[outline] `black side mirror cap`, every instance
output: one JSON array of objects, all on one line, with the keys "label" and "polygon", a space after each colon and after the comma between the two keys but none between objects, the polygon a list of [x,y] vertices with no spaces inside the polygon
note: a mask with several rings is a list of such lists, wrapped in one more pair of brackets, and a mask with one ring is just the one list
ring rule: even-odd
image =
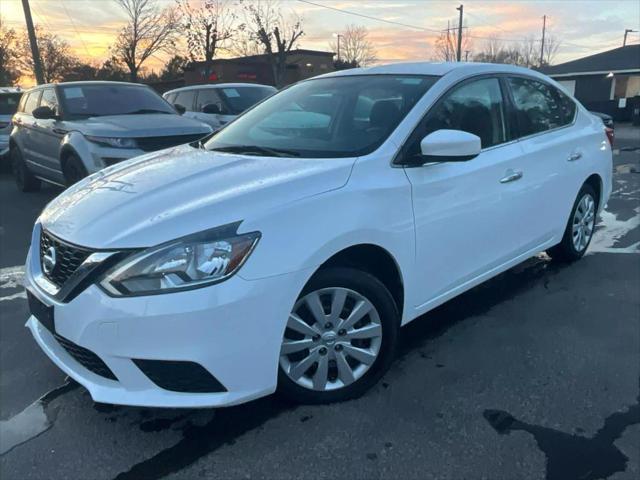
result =
[{"label": "black side mirror cap", "polygon": [[183,106],[179,104],[173,104],[174,107],[178,114],[183,115],[186,111],[186,107]]},{"label": "black side mirror cap", "polygon": [[201,109],[202,113],[209,114],[220,114],[222,113],[220,107],[216,104],[205,104]]},{"label": "black side mirror cap", "polygon": [[47,106],[40,106],[35,109],[32,112],[33,117],[37,119],[54,119],[58,118],[58,117],[54,110]]}]

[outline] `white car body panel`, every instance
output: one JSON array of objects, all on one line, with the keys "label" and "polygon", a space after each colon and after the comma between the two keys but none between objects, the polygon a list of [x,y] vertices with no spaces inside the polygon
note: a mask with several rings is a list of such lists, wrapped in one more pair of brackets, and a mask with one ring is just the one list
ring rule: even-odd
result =
[{"label": "white car body panel", "polygon": [[[477,64],[403,64],[328,74],[334,76],[364,73],[412,73],[442,75],[378,149],[358,158],[307,159],[248,156],[206,151],[184,146],[143,156],[103,170],[74,186],[47,206],[34,230],[27,270],[27,288],[47,304],[53,305],[60,334],[99,355],[117,375],[121,384],[95,376],[68,357],[32,316],[27,323],[40,346],[61,368],[88,388],[94,400],[125,404],[185,407],[233,405],[275,391],[279,351],[287,317],[299,293],[318,267],[335,254],[354,245],[371,244],[386,250],[396,262],[404,285],[402,324],[560,241],[576,195],[586,179],[595,174],[601,179],[600,210],[611,193],[611,150],[601,123],[579,105],[575,124],[486,149],[470,162],[434,163],[411,169],[392,165],[393,158],[428,108],[456,82],[478,74],[516,73],[551,81],[540,74],[515,67]],[[192,233],[242,220],[238,233],[260,231],[263,237],[236,276],[219,284],[184,292],[133,298],[112,298],[94,284],[67,304],[56,303],[36,281],[40,268],[38,248],[40,225],[65,241],[99,250],[148,247]],[[230,392],[217,394],[178,394],[159,389],[131,365],[129,358],[185,359],[199,362],[227,386]],[[500,183],[510,171],[522,171],[520,181]]]}]

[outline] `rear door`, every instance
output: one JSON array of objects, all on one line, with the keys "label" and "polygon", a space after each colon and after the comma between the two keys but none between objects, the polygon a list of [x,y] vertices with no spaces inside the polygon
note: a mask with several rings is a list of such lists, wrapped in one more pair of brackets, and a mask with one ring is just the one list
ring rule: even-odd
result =
[{"label": "rear door", "polygon": [[582,130],[575,127],[576,105],[571,99],[551,85],[537,79],[521,76],[510,76],[505,79],[509,87],[517,117],[519,143],[523,151],[522,168],[527,173],[522,182],[526,189],[526,201],[522,202],[522,218],[527,219],[517,231],[522,243],[526,243],[528,239],[550,239],[562,236],[570,210],[582,182],[587,177],[576,172],[584,161],[585,154]]},{"label": "rear door", "polygon": [[482,144],[481,154],[470,161],[460,162],[433,163],[405,170],[412,187],[416,242],[416,270],[413,280],[419,291],[415,307],[424,309],[442,302],[492,274],[502,266],[522,253],[522,246],[514,233],[527,220],[522,217],[520,197],[524,194],[520,181],[526,173],[522,171],[521,148],[512,138],[507,103],[500,80],[493,77],[482,77],[469,80],[455,86],[436,103],[412,134],[400,153],[400,159],[420,154],[420,141],[428,134],[439,129],[453,129],[466,131],[480,137]]}]

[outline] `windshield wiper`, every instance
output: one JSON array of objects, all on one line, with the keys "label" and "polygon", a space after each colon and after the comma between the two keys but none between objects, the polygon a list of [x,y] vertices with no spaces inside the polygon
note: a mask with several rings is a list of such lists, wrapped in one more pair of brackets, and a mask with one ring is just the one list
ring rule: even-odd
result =
[{"label": "windshield wiper", "polygon": [[172,114],[172,112],[164,111],[165,110],[149,109],[139,109],[134,111],[123,113],[126,115],[144,114],[151,113],[153,113]]},{"label": "windshield wiper", "polygon": [[282,157],[300,157],[299,153],[295,151],[284,149],[265,147],[254,145],[236,145],[234,146],[229,146],[213,148],[210,150],[230,153],[249,154]]}]

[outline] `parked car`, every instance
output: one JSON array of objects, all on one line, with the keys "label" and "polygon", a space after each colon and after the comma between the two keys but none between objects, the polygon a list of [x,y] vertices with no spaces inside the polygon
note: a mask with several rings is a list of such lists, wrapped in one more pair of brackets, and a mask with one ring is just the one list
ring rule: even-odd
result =
[{"label": "parked car", "polygon": [[313,404],[356,398],[377,382],[393,361],[400,327],[474,286],[545,250],[559,262],[582,258],[592,238],[597,214],[611,195],[612,152],[601,122],[542,73],[514,66],[465,63],[413,63],[341,71],[299,82],[259,104],[204,142],[146,155],[80,182],[47,205],[34,227],[25,280],[32,315],[26,323],[39,346],[56,364],[85,387],[97,402],[168,407],[230,406],[278,391],[296,401]]},{"label": "parked car", "polygon": [[22,94],[22,92],[19,88],[13,87],[0,87],[0,157],[5,156],[9,151],[9,136],[12,126],[11,120],[13,115],[16,111]]},{"label": "parked car", "polygon": [[162,94],[168,102],[185,111],[184,115],[204,122],[211,126],[214,130],[218,130],[246,110],[276,92],[274,87],[265,85],[246,83],[225,83],[191,86],[172,90]]},{"label": "parked car", "polygon": [[14,126],[10,140],[10,150],[13,170],[18,188],[23,191],[38,190],[41,180],[61,185],[71,185],[90,174],[135,156],[201,139],[212,131],[208,125],[193,119],[185,118],[149,87],[138,84],[115,82],[97,82],[93,81],[42,85],[25,92],[13,120]]}]

